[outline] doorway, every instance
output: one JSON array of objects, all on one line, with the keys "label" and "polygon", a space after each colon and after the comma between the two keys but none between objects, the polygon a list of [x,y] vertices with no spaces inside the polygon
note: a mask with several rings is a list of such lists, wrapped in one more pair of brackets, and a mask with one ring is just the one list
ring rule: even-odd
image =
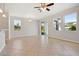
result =
[{"label": "doorway", "polygon": [[42,21],[40,26],[40,30],[41,40],[41,47],[47,47],[48,45],[48,23],[46,21]]},{"label": "doorway", "polygon": [[42,23],[41,21],[40,33],[41,35],[46,36],[48,35],[48,23],[43,21]]}]

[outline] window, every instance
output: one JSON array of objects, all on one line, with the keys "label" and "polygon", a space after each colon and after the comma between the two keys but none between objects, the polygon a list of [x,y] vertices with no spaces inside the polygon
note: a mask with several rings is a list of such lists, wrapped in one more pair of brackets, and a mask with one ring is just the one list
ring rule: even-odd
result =
[{"label": "window", "polygon": [[41,35],[45,35],[45,23],[43,22],[41,22]]},{"label": "window", "polygon": [[60,31],[61,29],[60,25],[61,21],[61,18],[57,18],[55,19],[54,20],[54,24],[55,30]]},{"label": "window", "polygon": [[20,31],[21,27],[21,20],[14,20],[14,30],[16,31]]},{"label": "window", "polygon": [[76,13],[72,13],[67,15],[64,17],[65,26],[65,30],[68,31],[76,31],[76,20],[77,22],[76,17]]}]

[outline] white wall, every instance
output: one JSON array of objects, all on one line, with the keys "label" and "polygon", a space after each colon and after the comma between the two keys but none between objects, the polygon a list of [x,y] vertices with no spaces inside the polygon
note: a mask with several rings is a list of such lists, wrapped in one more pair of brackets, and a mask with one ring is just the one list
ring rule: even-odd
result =
[{"label": "white wall", "polygon": [[[49,20],[48,23],[48,33],[49,37],[54,38],[60,39],[64,40],[71,41],[79,43],[79,7],[74,7],[76,8],[73,8],[66,10],[54,15],[49,16],[45,18],[43,18]],[[77,12],[77,30],[74,32],[70,32],[68,31],[67,33],[64,29],[64,22],[63,22],[64,20],[63,16],[69,13],[73,13],[71,12]],[[61,29],[63,30],[60,31],[56,31],[53,24],[53,18],[57,18],[55,17],[61,17],[62,24],[61,22],[60,26],[61,24]]]},{"label": "white wall", "polygon": [[6,31],[5,32],[5,36],[7,40],[9,35],[8,34],[8,26],[9,28],[8,23],[8,12],[7,15],[6,13],[7,17],[2,17],[0,13],[0,30]]},{"label": "white wall", "polygon": [[[33,20],[32,22],[29,22],[28,19],[21,17],[19,17],[11,16],[10,19],[10,37],[12,38],[25,36],[37,36],[38,32],[38,26],[37,28],[38,24],[37,26],[37,21]],[[21,30],[18,32],[14,31],[14,20],[16,19],[19,18],[21,21]]]},{"label": "white wall", "polygon": [[5,45],[5,32],[4,31],[0,31],[0,52],[1,52]]}]

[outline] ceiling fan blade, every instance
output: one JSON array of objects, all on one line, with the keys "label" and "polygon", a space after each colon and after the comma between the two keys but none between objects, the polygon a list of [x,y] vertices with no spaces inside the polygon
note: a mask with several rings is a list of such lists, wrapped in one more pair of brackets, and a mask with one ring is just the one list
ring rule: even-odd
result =
[{"label": "ceiling fan blade", "polygon": [[50,9],[48,8],[45,9],[48,11],[50,11]]},{"label": "ceiling fan blade", "polygon": [[51,6],[55,4],[53,3],[51,3],[46,6]]},{"label": "ceiling fan blade", "polygon": [[36,8],[41,8],[39,7],[33,7]]}]

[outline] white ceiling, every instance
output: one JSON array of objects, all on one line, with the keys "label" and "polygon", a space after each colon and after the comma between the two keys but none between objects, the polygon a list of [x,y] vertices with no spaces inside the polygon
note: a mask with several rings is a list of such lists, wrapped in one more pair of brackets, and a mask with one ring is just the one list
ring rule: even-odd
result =
[{"label": "white ceiling", "polygon": [[75,3],[56,3],[52,6],[50,7],[48,7],[52,10],[48,12],[49,11],[41,12],[40,14],[39,10],[33,8],[33,7],[38,6],[39,6],[39,3],[6,3],[5,5],[6,9],[9,13],[11,16],[15,16],[24,17],[28,18],[37,19],[44,17],[48,15],[52,15],[67,9],[70,8],[74,7],[79,6],[79,4]]}]

